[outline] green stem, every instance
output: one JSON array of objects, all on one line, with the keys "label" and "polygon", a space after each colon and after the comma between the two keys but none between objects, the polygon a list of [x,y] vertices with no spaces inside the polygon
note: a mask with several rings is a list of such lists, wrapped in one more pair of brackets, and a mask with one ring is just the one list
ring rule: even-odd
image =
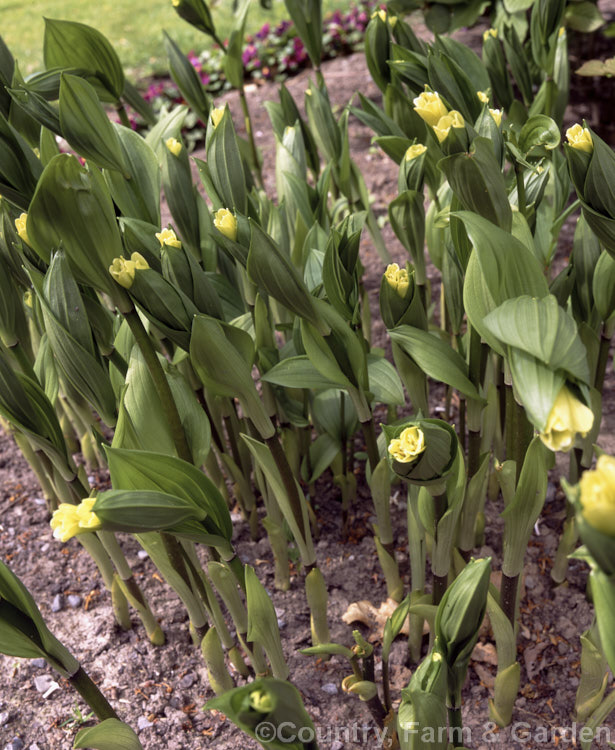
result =
[{"label": "green stem", "polygon": [[377,441],[373,416],[366,422],[362,422],[361,427],[365,441],[371,471],[374,472],[380,460],[380,456]]},{"label": "green stem", "polygon": [[523,216],[527,216],[526,196],[524,180],[523,169],[519,163],[515,161],[514,168],[516,180],[518,199],[518,205],[519,211]]},{"label": "green stem", "polygon": [[77,672],[67,679],[70,683],[79,693],[101,721],[111,718],[119,720],[118,716],[106,699],[100,690],[80,665]]},{"label": "green stem", "polygon": [[38,384],[38,379],[36,375],[31,362],[23,348],[22,344],[18,341],[14,346],[10,347],[10,351],[14,356],[24,374],[33,380]]},{"label": "green stem", "polygon": [[[438,544],[438,525],[447,509],[448,505],[446,491],[445,493],[433,497],[434,507],[435,530],[434,539],[434,545]],[[432,602],[435,606],[439,604],[447,588],[448,582],[448,575],[436,575],[432,570],[433,576],[433,589]]]},{"label": "green stem", "polygon": [[450,736],[452,740],[453,747],[464,747],[463,738],[463,727],[461,709],[460,707],[448,707],[449,726]]},{"label": "green stem", "polygon": [[502,576],[500,596],[500,606],[510,622],[514,631],[516,619],[516,610],[519,579],[519,574],[511,577],[502,572]]},{"label": "green stem", "polygon": [[123,377],[125,377],[128,369],[128,365],[126,361],[122,356],[117,349],[114,348],[110,353],[106,355],[107,360],[114,365]]},{"label": "green stem", "polygon": [[611,342],[611,337],[608,335],[606,323],[604,323],[602,329],[598,359],[594,384],[595,388],[602,394],[603,389]]},{"label": "green stem", "polygon": [[151,375],[164,413],[168,423],[178,456],[189,463],[192,463],[192,457],[176,404],[165,374],[149,336],[146,331],[136,310],[134,308],[129,312],[125,312],[124,316],[143,355]]},{"label": "green stem", "polygon": [[261,162],[254,137],[251,117],[247,98],[245,94],[245,88],[243,85],[239,90],[240,101],[244,117],[244,124],[248,137],[255,167],[257,171],[257,176],[259,184],[262,188],[264,184],[262,173]]}]

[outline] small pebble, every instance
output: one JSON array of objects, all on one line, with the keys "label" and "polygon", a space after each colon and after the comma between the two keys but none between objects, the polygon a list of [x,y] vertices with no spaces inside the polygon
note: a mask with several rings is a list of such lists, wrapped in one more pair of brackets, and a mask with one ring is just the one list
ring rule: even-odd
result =
[{"label": "small pebble", "polygon": [[195,683],[196,679],[196,675],[193,673],[188,673],[181,678],[178,685],[182,688],[190,688]]},{"label": "small pebble", "polygon": [[18,737],[14,737],[8,747],[12,750],[23,750],[24,746],[24,742]]},{"label": "small pebble", "polygon": [[149,721],[146,717],[142,716],[138,718],[137,722],[137,726],[138,730],[142,730],[150,727],[154,725]]},{"label": "small pebble", "polygon": [[334,683],[326,683],[321,686],[322,691],[330,695],[334,695],[338,694],[338,688],[336,684]]},{"label": "small pebble", "polygon": [[81,605],[83,600],[80,595],[71,594],[67,597],[68,603],[72,608],[79,608]]},{"label": "small pebble", "polygon": [[47,699],[48,698],[57,690],[61,689],[59,684],[55,681],[52,681],[48,688],[43,694],[43,698]]},{"label": "small pebble", "polygon": [[10,720],[10,713],[9,711],[5,711],[0,713],[0,727],[6,725]]},{"label": "small pebble", "polygon": [[331,745],[331,750],[343,750],[344,746],[342,742],[340,741],[334,741]]},{"label": "small pebble", "polygon": [[281,618],[277,618],[277,622],[279,629],[281,629],[285,628],[287,623],[286,622],[285,620]]},{"label": "small pebble", "polygon": [[40,750],[40,748],[37,743],[33,743],[29,746],[28,750]]},{"label": "small pebble", "polygon": [[37,691],[41,693],[45,693],[47,691],[54,681],[51,675],[41,675],[34,678],[34,685]]},{"label": "small pebble", "polygon": [[144,550],[139,550],[137,553],[137,555],[140,560],[144,560],[148,558],[149,557],[148,553]]},{"label": "small pebble", "polygon": [[34,498],[34,503],[40,506],[42,506],[46,505],[46,500],[43,498],[38,497]]},{"label": "small pebble", "polygon": [[51,605],[51,610],[55,613],[59,612],[63,609],[64,605],[64,600],[62,594],[56,594],[53,599]]},{"label": "small pebble", "polygon": [[47,664],[46,660],[43,658],[36,658],[31,661],[32,666],[36,667],[34,668],[40,669],[44,668],[48,665]]}]

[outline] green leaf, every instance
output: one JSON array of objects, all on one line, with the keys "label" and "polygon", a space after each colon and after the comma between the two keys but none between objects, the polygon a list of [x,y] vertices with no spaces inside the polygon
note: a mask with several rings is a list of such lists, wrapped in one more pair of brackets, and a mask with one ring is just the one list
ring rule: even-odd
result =
[{"label": "green leaf", "polygon": [[203,123],[207,123],[211,107],[211,99],[207,93],[196,70],[169,35],[163,31],[165,49],[169,60],[169,71],[173,80],[180,90],[184,98]]},{"label": "green leaf", "polygon": [[118,101],[124,90],[125,79],[121,63],[114,49],[104,35],[96,29],[81,23],[45,18],[44,50],[45,68],[76,68],[89,72],[92,77],[90,81],[97,91],[98,95],[106,101]]},{"label": "green leaf", "polygon": [[127,725],[116,719],[111,718],[103,721],[95,727],[81,729],[77,734],[73,744],[73,748],[91,748],[97,750],[144,750],[135,732]]},{"label": "green leaf", "polygon": [[523,153],[527,154],[534,148],[542,147],[548,150],[552,150],[558,147],[561,141],[559,128],[553,119],[545,115],[534,115],[527,120],[523,126],[519,135],[519,146]]},{"label": "green leaf", "polygon": [[[316,440],[312,442],[309,448],[309,465],[306,456],[305,456],[301,466],[302,478],[308,484],[314,483],[332,463],[340,451],[340,446],[339,441],[335,439],[328,434],[319,435]],[[312,473],[308,475],[308,464]]]},{"label": "green leaf", "polygon": [[486,138],[478,137],[473,141],[470,153],[462,152],[445,158],[438,163],[445,174],[453,190],[464,208],[475,213],[506,231],[510,231],[512,223],[512,213],[508,198],[505,180],[499,165],[495,157],[491,143]]},{"label": "green leaf", "polygon": [[315,367],[307,356],[290,357],[282,360],[263,375],[261,379],[266,382],[289,388],[328,389],[337,384],[324,377]]},{"label": "green leaf", "polygon": [[474,385],[468,378],[468,368],[463,358],[438,336],[410,326],[403,325],[389,331],[390,338],[403,349],[418,365],[427,375],[437,381],[443,382],[455,388],[468,397],[476,399],[480,397]]},{"label": "green leaf", "polygon": [[85,79],[72,75],[62,74],[59,97],[59,116],[63,135],[72,147],[82,156],[93,161],[97,166],[126,173],[127,169],[117,133],[100,103],[93,87]]},{"label": "green leaf", "polygon": [[246,215],[247,207],[246,176],[244,171],[238,143],[229,108],[227,106],[221,119],[213,131],[207,143],[207,162],[214,185],[216,190],[228,209]]},{"label": "green leaf", "polygon": [[127,128],[117,125],[116,130],[122,154],[123,162],[126,166],[125,175],[115,171],[105,171],[104,176],[112,197],[124,217],[135,219],[160,227],[160,204],[161,176],[156,156],[145,140],[137,133]]},{"label": "green leaf", "polygon": [[[215,525],[210,530],[230,540],[232,533],[232,523],[226,502],[214,484],[199,469],[177,457],[148,451],[132,450],[121,450],[105,447],[113,489],[126,490],[147,490],[158,491],[172,495],[193,503],[206,512]],[[208,526],[207,518],[203,524]]]},{"label": "green leaf", "polygon": [[315,554],[309,524],[307,505],[302,491],[296,480],[295,481],[299,498],[303,500],[300,508],[294,508],[281,478],[280,473],[270,451],[266,445],[246,435],[241,435],[259,467],[265,476],[282,514],[290,529],[299,550],[304,565],[312,565],[315,561]]},{"label": "green leaf", "polygon": [[578,334],[576,323],[559,305],[556,298],[552,295],[539,299],[525,295],[507,301],[490,313],[483,321],[487,329],[502,342],[511,347],[519,349],[536,358],[553,370],[562,370],[582,382],[589,383],[590,374],[587,362],[587,352]]},{"label": "green leaf", "polygon": [[372,355],[368,355],[367,361],[369,381],[369,389],[377,402],[392,405],[402,405],[405,401],[402,383],[394,367],[388,360],[383,357]]},{"label": "green leaf", "polygon": [[319,70],[322,54],[322,0],[284,0],[288,12],[315,68]]},{"label": "green leaf", "polygon": [[206,512],[192,500],[157,491],[140,489],[138,490],[110,490],[99,493],[92,509],[108,530],[123,531],[139,533],[173,528],[186,521],[205,519]]},{"label": "green leaf", "polygon": [[251,236],[247,267],[248,274],[252,280],[256,284],[288,309],[303,319],[310,321],[315,326],[319,326],[319,317],[315,309],[314,300],[297,271],[288,258],[282,253],[269,235],[265,233],[258,224],[250,220]]},{"label": "green leaf", "polygon": [[576,2],[567,5],[564,15],[566,26],[576,31],[587,33],[595,31],[605,24],[605,19],[595,2],[585,1],[587,2]]}]

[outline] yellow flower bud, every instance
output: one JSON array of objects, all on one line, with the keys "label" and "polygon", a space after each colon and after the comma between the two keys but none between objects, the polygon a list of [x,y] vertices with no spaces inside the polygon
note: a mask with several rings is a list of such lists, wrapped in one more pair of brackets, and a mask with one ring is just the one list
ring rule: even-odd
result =
[{"label": "yellow flower bud", "polygon": [[374,11],[371,16],[372,19],[378,17],[384,22],[386,22],[387,18],[387,14],[385,10],[383,9],[379,9],[381,10]]},{"label": "yellow flower bud", "polygon": [[542,442],[553,451],[569,451],[573,446],[577,432],[584,438],[593,426],[594,416],[592,410],[576,398],[572,392],[564,385],[557,396],[547,420],[545,430],[539,434]]},{"label": "yellow flower bud", "polygon": [[583,510],[583,515],[586,521],[597,530],[610,536],[615,536],[615,457],[603,455],[598,458],[595,470],[584,471],[580,481],[580,500]]},{"label": "yellow flower bud", "polygon": [[590,154],[593,152],[593,143],[591,135],[588,129],[583,127],[577,123],[566,131],[566,137],[570,146],[573,148],[583,151]]},{"label": "yellow flower bud", "polygon": [[92,508],[95,502],[95,498],[86,498],[78,505],[73,505],[65,503],[61,503],[57,510],[53,514],[50,524],[54,532],[53,536],[61,541],[65,542],[77,534],[95,530],[101,527],[101,522],[92,510]]},{"label": "yellow flower bud", "polygon": [[222,208],[217,211],[214,217],[214,225],[224,236],[233,241],[237,240],[237,220],[233,213],[229,209]]},{"label": "yellow flower bud", "polygon": [[171,0],[172,6],[174,7],[178,7],[180,4],[181,0]]},{"label": "yellow flower bud", "polygon": [[448,111],[437,92],[433,92],[425,91],[413,100],[414,109],[417,113],[428,125],[432,126],[436,125],[441,118],[448,114]]},{"label": "yellow flower bud", "polygon": [[405,157],[405,161],[410,161],[420,156],[427,151],[427,147],[422,144],[416,144],[409,147],[406,152]]},{"label": "yellow flower bud", "polygon": [[496,38],[498,37],[498,33],[497,29],[491,28],[490,28],[483,33],[483,41],[487,41],[489,37]]},{"label": "yellow flower bud", "polygon": [[501,125],[502,117],[502,111],[499,109],[494,109],[490,108],[489,111],[496,124],[498,127]]},{"label": "yellow flower bud", "polygon": [[21,240],[26,244],[30,244],[27,232],[27,213],[23,212],[15,221],[15,225],[17,233]]},{"label": "yellow flower bud", "polygon": [[176,157],[180,155],[183,147],[181,142],[174,138],[172,136],[166,140],[165,144],[168,151]]},{"label": "yellow flower bud", "polygon": [[33,298],[31,290],[30,291],[29,289],[24,292],[23,299],[24,304],[29,308],[33,308]]},{"label": "yellow flower bud", "polygon": [[489,97],[487,93],[483,91],[477,91],[477,96],[480,101],[480,102],[485,104],[489,103]]},{"label": "yellow flower bud", "polygon": [[565,34],[566,30],[567,29],[563,26],[561,26],[558,31],[558,37],[560,38]]},{"label": "yellow flower bud", "polygon": [[393,263],[388,265],[384,275],[388,283],[397,293],[401,298],[405,297],[409,287],[409,276],[406,268],[401,269],[397,263]]},{"label": "yellow flower bud", "polygon": [[159,241],[162,248],[165,244],[166,245],[177,248],[181,248],[181,241],[177,237],[175,233],[172,229],[166,228],[161,230],[161,232],[154,234]]},{"label": "yellow flower bud", "polygon": [[447,115],[443,116],[433,128],[439,142],[442,143],[447,137],[450,131],[451,127],[456,128],[464,128],[464,120],[462,115],[457,111],[451,110]]},{"label": "yellow flower bud", "polygon": [[391,440],[388,447],[388,451],[395,460],[404,463],[409,463],[415,460],[419,455],[425,451],[426,445],[423,431],[418,426],[412,426],[403,430],[398,438]]},{"label": "yellow flower bud", "polygon": [[116,282],[121,286],[128,289],[133,285],[136,268],[136,264],[131,260],[127,260],[123,257],[119,257],[114,259],[109,269],[109,272]]},{"label": "yellow flower bud", "polygon": [[224,115],[225,109],[224,107],[218,107],[220,108],[215,108],[211,111],[210,115],[213,126],[216,128]]},{"label": "yellow flower bud", "polygon": [[137,270],[146,270],[150,268],[148,263],[144,257],[138,252],[133,252],[130,260],[134,263]]}]

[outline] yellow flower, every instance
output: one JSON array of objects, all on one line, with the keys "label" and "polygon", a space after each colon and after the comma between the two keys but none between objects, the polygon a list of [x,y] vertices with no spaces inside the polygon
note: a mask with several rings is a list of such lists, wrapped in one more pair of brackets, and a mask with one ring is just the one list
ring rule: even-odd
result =
[{"label": "yellow flower", "polygon": [[561,26],[558,31],[558,37],[560,37],[560,38],[565,34],[566,30],[567,29],[563,26]]},{"label": "yellow flower", "polygon": [[145,258],[140,253],[134,252],[131,256],[130,260],[120,257],[114,259],[109,269],[111,275],[119,285],[127,289],[130,289],[134,281],[136,270],[145,270],[150,268]]},{"label": "yellow flower", "polygon": [[179,156],[182,150],[182,143],[176,139],[171,137],[166,140],[165,144],[170,153],[177,157]]},{"label": "yellow flower", "polygon": [[[383,9],[373,12],[371,16],[372,19],[379,17],[382,21],[386,23],[387,19],[387,12]],[[394,27],[397,21],[397,17],[389,15],[388,18],[391,27]]]},{"label": "yellow flower", "polygon": [[76,535],[83,532],[96,530],[101,527],[101,522],[92,510],[92,508],[95,502],[95,498],[86,498],[78,505],[74,505],[62,503],[53,514],[50,524],[54,532],[54,537],[64,542]]},{"label": "yellow flower", "polygon": [[233,241],[237,240],[237,219],[229,209],[221,208],[216,213],[214,217],[214,225],[224,236]]},{"label": "yellow flower", "polygon": [[615,536],[615,457],[603,455],[598,458],[595,470],[585,471],[580,480],[580,501],[583,508],[583,516],[589,524],[599,531],[610,536]]},{"label": "yellow flower", "polygon": [[388,265],[384,275],[389,285],[397,292],[400,297],[405,297],[409,287],[409,276],[406,268],[401,269],[397,263],[393,263]]},{"label": "yellow flower", "polygon": [[166,228],[161,230],[161,232],[154,234],[159,241],[161,246],[168,245],[177,248],[181,248],[181,241],[177,237],[175,233],[172,229]]},{"label": "yellow flower", "polygon": [[32,291],[28,289],[24,292],[23,299],[24,304],[28,307],[31,308],[33,307],[33,300]]},{"label": "yellow flower", "polygon": [[15,221],[15,225],[18,235],[22,241],[26,244],[30,244],[27,232],[27,213],[23,212]]},{"label": "yellow flower", "polygon": [[264,714],[270,713],[274,708],[274,704],[270,695],[264,689],[258,689],[251,692],[249,698],[250,706],[257,711]]},{"label": "yellow flower", "polygon": [[398,438],[391,440],[388,447],[388,451],[395,460],[404,463],[409,463],[415,460],[426,449],[424,434],[422,430],[416,426],[411,426],[403,430]]},{"label": "yellow flower", "polygon": [[547,420],[545,430],[539,434],[542,442],[553,451],[569,451],[573,446],[577,432],[584,438],[593,426],[594,416],[592,410],[576,398],[572,392],[564,385],[557,396]]},{"label": "yellow flower", "polygon": [[409,147],[406,152],[405,157],[405,161],[410,161],[420,156],[427,151],[427,147],[422,144],[416,144]]},{"label": "yellow flower", "polygon": [[451,110],[448,114],[440,118],[437,124],[433,126],[434,131],[440,143],[442,143],[447,137],[450,131],[451,127],[456,128],[464,128],[464,117],[457,111]]},{"label": "yellow flower", "polygon": [[437,92],[433,92],[425,91],[413,100],[414,108],[417,113],[427,124],[432,126],[436,125],[441,118],[448,114],[448,111]]},{"label": "yellow flower", "polygon": [[570,146],[573,148],[583,151],[590,154],[593,152],[593,143],[591,135],[588,129],[583,127],[577,123],[566,131],[566,137]]},{"label": "yellow flower", "polygon": [[499,109],[494,109],[490,108],[489,111],[496,124],[498,127],[501,125],[502,117],[502,111]]},{"label": "yellow flower", "polygon": [[498,37],[498,33],[497,29],[491,28],[490,28],[483,33],[483,40],[486,41],[491,37],[495,39],[496,38]]},{"label": "yellow flower", "polygon": [[225,109],[224,107],[218,107],[220,108],[215,108],[211,111],[210,115],[213,126],[216,128],[224,115]]},{"label": "yellow flower", "polygon": [[480,102],[485,104],[489,103],[489,97],[487,93],[483,91],[477,91],[477,96],[480,101]]},{"label": "yellow flower", "polygon": [[180,4],[181,0],[171,0],[172,6],[174,7],[178,7]]}]

